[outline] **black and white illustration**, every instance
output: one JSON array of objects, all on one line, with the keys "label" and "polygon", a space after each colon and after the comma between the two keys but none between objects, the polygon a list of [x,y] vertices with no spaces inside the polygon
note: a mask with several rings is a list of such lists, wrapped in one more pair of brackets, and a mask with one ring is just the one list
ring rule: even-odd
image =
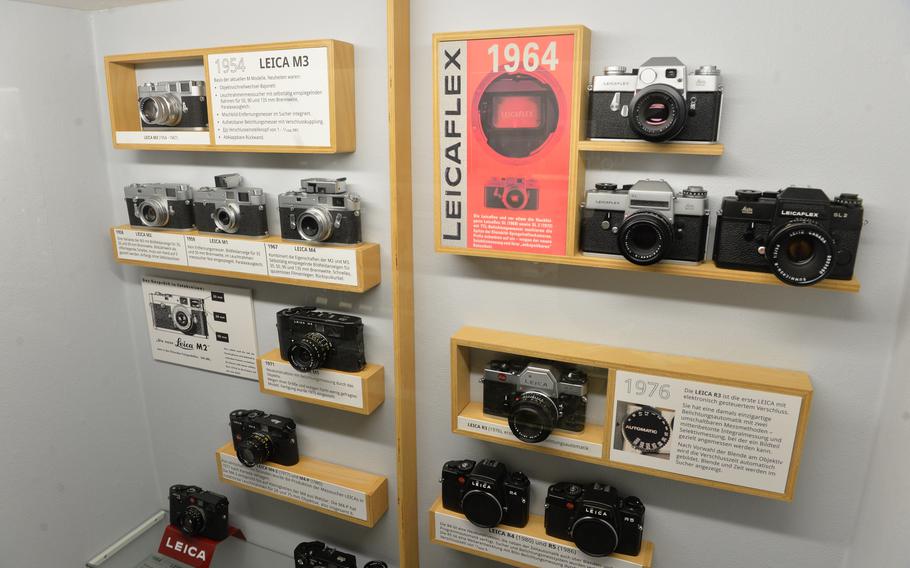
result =
[{"label": "black and white illustration", "polygon": [[190,336],[209,338],[206,309],[204,298],[177,295],[158,292],[153,292],[149,297],[149,304],[153,325],[155,329],[175,332]]},{"label": "black and white illustration", "polygon": [[614,449],[668,460],[670,456],[670,442],[673,430],[675,414],[673,410],[626,402],[618,401],[615,424],[614,443]]}]

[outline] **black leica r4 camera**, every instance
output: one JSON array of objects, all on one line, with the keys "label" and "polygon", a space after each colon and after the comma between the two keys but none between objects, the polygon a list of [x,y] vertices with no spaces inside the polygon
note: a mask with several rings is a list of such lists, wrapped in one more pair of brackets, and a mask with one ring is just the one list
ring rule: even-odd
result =
[{"label": "black leica r4 camera", "polygon": [[346,178],[340,178],[335,180],[320,178],[301,179],[301,189],[279,194],[278,199],[282,239],[287,239],[329,243],[352,244],[361,242],[361,201],[359,196],[347,191]]},{"label": "black leica r4 camera", "polygon": [[442,468],[442,504],[445,509],[464,514],[471,523],[482,528],[490,528],[500,525],[523,527],[527,525],[529,518],[530,480],[521,472],[509,473],[505,465],[495,460],[484,460],[477,462],[470,460],[447,461]]},{"label": "black leica r4 camera", "polygon": [[150,294],[150,305],[154,327],[158,329],[179,332],[188,336],[208,337],[207,321],[204,300],[199,298],[194,298],[158,292]]},{"label": "black leica r4 camera", "polygon": [[151,83],[144,83],[138,86],[138,102],[142,130],[206,130],[208,126],[208,114],[204,81],[190,80],[188,81],[170,81]]},{"label": "black leica r4 camera", "polygon": [[615,184],[605,183],[596,184],[595,189],[587,192],[582,217],[580,247],[584,253],[621,254],[626,260],[639,265],[650,265],[665,259],[697,263],[704,261],[709,223],[708,194],[702,187],[690,186],[677,195],[667,182],[660,180],[642,180],[619,189]]},{"label": "black leica r4 camera", "polygon": [[[342,552],[326,546],[322,541],[313,541],[299,544],[295,549],[294,553],[295,565],[299,567],[340,568],[357,568],[356,559],[354,555]],[[364,565],[364,568],[387,568],[387,563],[380,561],[371,561]]]},{"label": "black leica r4 camera", "polygon": [[194,228],[193,193],[192,187],[184,184],[151,183],[153,184],[132,184],[124,188],[124,192],[130,225],[153,229],[167,229],[188,230]]},{"label": "black leica r4 camera", "polygon": [[528,443],[538,443],[546,440],[555,428],[577,432],[584,431],[587,402],[587,376],[583,371],[576,369],[563,370],[550,363],[532,362],[526,364],[516,361],[493,360],[486,368],[482,379],[483,389],[483,410],[485,414],[508,418],[510,429],[518,439]]},{"label": "black leica r4 camera", "polygon": [[481,96],[478,105],[481,127],[490,148],[502,156],[514,158],[526,157],[539,150],[557,128],[559,117],[558,103],[551,86],[529,74],[519,73],[504,73],[488,84]]},{"label": "black leica r4 camera", "polygon": [[536,180],[520,178],[501,178],[491,180],[485,187],[485,204],[487,208],[521,210],[537,210],[539,206],[539,189]]},{"label": "black leica r4 camera", "polygon": [[669,444],[675,419],[675,412],[644,405],[628,405],[625,409],[625,414],[617,420],[616,427],[621,437],[621,449],[625,451],[633,451],[642,454],[669,456]]},{"label": "black leica r4 camera", "polygon": [[773,273],[782,282],[797,286],[812,285],[826,278],[845,280],[852,278],[863,221],[862,200],[855,194],[840,194],[831,201],[822,189],[789,187],[778,192],[736,191],[735,197],[724,197],[717,219],[714,258],[717,267]]},{"label": "black leica r4 camera", "polygon": [[228,512],[229,501],[225,496],[213,492],[205,491],[198,486],[175,485],[170,488],[169,500],[170,518],[170,524],[178,528],[185,534],[192,537],[202,537],[217,541],[221,541],[228,537],[229,526],[228,521],[229,517]]},{"label": "black leica r4 camera", "polygon": [[573,542],[581,551],[590,556],[600,557],[615,553],[637,556],[641,549],[645,507],[639,498],[630,496],[622,498],[614,487],[599,483],[584,485],[568,482],[560,482],[549,487],[546,500],[544,521],[546,533],[551,536]]},{"label": "black leica r4 camera", "polygon": [[275,415],[271,415],[259,410],[236,410],[230,413],[230,423],[235,451],[240,462],[247,467],[254,467],[268,461],[287,466],[298,464],[299,454],[296,433],[296,423],[292,419]]},{"label": "black leica r4 camera", "polygon": [[640,68],[629,71],[624,66],[608,66],[604,75],[593,77],[589,98],[589,138],[624,139],[642,139],[653,142],[672,140],[698,142],[713,142],[717,140],[721,114],[722,88],[719,70],[714,66],[701,66],[690,74],[682,62],[674,57],[658,57],[647,60]]},{"label": "black leica r4 camera", "polygon": [[277,324],[281,357],[301,372],[309,372],[321,368],[352,372],[360,371],[366,366],[363,333],[363,326],[361,318],[344,314],[324,311],[319,311],[314,307],[294,307],[281,310],[277,315]]},{"label": "black leica r4 camera", "polygon": [[194,191],[194,216],[197,229],[202,232],[217,233],[255,237],[268,236],[268,224],[266,210],[266,198],[262,189],[241,187],[242,177],[238,174],[215,175],[215,187],[202,187]]}]

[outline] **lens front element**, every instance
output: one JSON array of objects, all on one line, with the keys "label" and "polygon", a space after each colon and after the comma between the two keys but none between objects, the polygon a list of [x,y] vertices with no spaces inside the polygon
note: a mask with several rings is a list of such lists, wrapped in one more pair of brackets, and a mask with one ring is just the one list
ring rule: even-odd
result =
[{"label": "lens front element", "polygon": [[141,202],[137,208],[137,216],[144,225],[151,227],[162,227],[168,224],[169,218],[169,210],[166,201],[159,199],[148,199]]},{"label": "lens front element", "polygon": [[686,114],[684,110],[685,103],[679,91],[666,85],[653,85],[640,90],[631,101],[631,109],[629,115],[629,122],[631,129],[644,139],[654,142],[664,141],[673,138],[679,134],[685,124]]},{"label": "lens front element", "polygon": [[618,238],[618,243],[621,254],[629,261],[638,265],[649,265],[659,262],[666,252],[672,236],[672,228],[668,220],[661,214],[651,211],[638,211],[625,218],[619,229]]},{"label": "lens front element", "polygon": [[262,432],[254,432],[245,438],[237,444],[237,457],[246,467],[254,467],[265,462],[270,458],[274,448],[273,444],[269,436]]},{"label": "lens front element", "polygon": [[205,527],[205,515],[203,510],[198,507],[193,505],[188,507],[181,516],[179,520],[179,527],[183,533],[189,536],[195,536],[201,533]]},{"label": "lens front element", "polygon": [[301,337],[296,343],[289,348],[288,353],[288,358],[293,368],[301,372],[308,372],[320,368],[326,360],[332,348],[332,344],[322,333],[310,332]]},{"label": "lens front element", "polygon": [[826,278],[834,268],[834,241],[828,232],[816,224],[793,219],[770,236],[766,254],[774,274],[783,282],[797,286],[804,286],[814,284]]},{"label": "lens front element", "polygon": [[320,207],[312,207],[305,210],[299,217],[297,221],[297,225],[298,233],[303,240],[321,242],[326,240],[331,236],[333,228],[331,215],[324,209]]},{"label": "lens front element", "polygon": [[214,222],[217,228],[223,232],[228,233],[236,233],[239,228],[239,212],[236,205],[229,204],[225,206],[217,208],[213,217]]},{"label": "lens front element", "polygon": [[527,443],[538,443],[546,440],[557,424],[559,416],[559,410],[554,401],[545,395],[535,392],[527,392],[522,394],[513,408],[509,418],[509,426],[514,435],[520,440]]}]

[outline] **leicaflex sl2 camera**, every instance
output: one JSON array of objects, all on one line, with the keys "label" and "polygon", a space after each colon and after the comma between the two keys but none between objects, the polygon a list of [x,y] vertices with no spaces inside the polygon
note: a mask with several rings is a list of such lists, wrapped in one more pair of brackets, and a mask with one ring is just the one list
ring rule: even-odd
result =
[{"label": "leicaflex sl2 camera", "polygon": [[319,311],[314,307],[296,307],[280,310],[277,315],[277,324],[281,357],[301,372],[309,372],[321,368],[352,372],[360,371],[366,366],[363,333],[363,326],[361,318],[327,311]]},{"label": "leicaflex sl2 camera", "polygon": [[144,83],[138,86],[138,102],[142,130],[206,130],[208,126],[208,113],[204,81],[190,80],[188,81],[170,81],[151,83]]},{"label": "leicaflex sl2 camera", "polygon": [[546,533],[551,536],[574,542],[581,551],[591,556],[600,557],[615,553],[637,556],[641,549],[645,507],[639,498],[630,496],[622,498],[614,487],[599,483],[584,485],[568,482],[560,482],[549,487],[546,500],[544,521]]},{"label": "leicaflex sl2 camera", "polygon": [[192,537],[202,537],[218,541],[223,540],[228,537],[229,528],[228,519],[228,500],[225,496],[204,490],[197,486],[175,485],[170,488],[169,499],[170,524],[178,528],[185,534]]},{"label": "leicaflex sl2 camera", "polygon": [[151,183],[153,184],[132,184],[124,188],[124,192],[130,225],[154,229],[167,229],[188,230],[194,228],[193,193],[192,187],[184,184]]},{"label": "leicaflex sl2 camera", "polygon": [[301,180],[301,189],[279,194],[278,201],[280,215],[281,237],[285,239],[332,243],[352,244],[361,242],[361,201],[358,195],[348,192],[345,178],[335,179],[311,178]]},{"label": "leicaflex sl2 camera", "polygon": [[558,102],[551,86],[536,76],[524,73],[504,73],[494,79],[486,86],[477,106],[481,127],[489,147],[502,156],[512,158],[524,158],[538,151],[556,130],[559,118]]},{"label": "leicaflex sl2 camera", "polygon": [[822,189],[789,187],[779,192],[736,191],[736,197],[725,197],[717,218],[714,257],[715,263],[719,267],[772,273],[785,283],[797,286],[812,285],[826,278],[845,280],[852,278],[863,220],[862,200],[855,194],[840,194],[831,201]]},{"label": "leicaflex sl2 camera", "polygon": [[464,514],[471,523],[482,528],[490,528],[500,525],[523,527],[527,525],[529,518],[530,480],[521,472],[509,473],[505,465],[495,460],[484,460],[477,462],[470,460],[447,461],[442,468],[442,504],[445,509]]},{"label": "leicaflex sl2 camera", "polygon": [[[328,547],[322,541],[313,541],[299,544],[295,549],[294,556],[296,566],[301,567],[330,568],[357,568],[356,559],[354,555]],[[387,563],[380,561],[371,561],[364,565],[364,568],[387,568]]]},{"label": "leicaflex sl2 camera", "polygon": [[296,434],[296,423],[292,419],[275,415],[271,415],[259,410],[235,410],[229,415],[234,447],[239,461],[249,468],[268,462],[289,466],[297,464],[299,460],[299,453]]},{"label": "leicaflex sl2 camera", "polygon": [[238,174],[215,175],[215,187],[205,187],[197,189],[194,193],[194,216],[197,229],[202,232],[219,233],[256,237],[268,236],[268,225],[266,209],[266,198],[262,189],[239,187],[243,178]]},{"label": "leicaflex sl2 camera", "polygon": [[207,320],[204,299],[194,298],[159,292],[153,292],[150,296],[150,305],[154,327],[158,329],[179,332],[188,336],[208,337]]},{"label": "leicaflex sl2 camera", "polygon": [[675,412],[649,406],[621,403],[623,411],[616,421],[617,439],[622,445],[616,449],[669,458],[669,444],[675,419]]},{"label": "leicaflex sl2 camera", "polygon": [[537,210],[539,206],[539,188],[537,183],[534,179],[514,178],[493,178],[485,187],[485,204],[487,208],[519,210]]},{"label": "leicaflex sl2 camera", "polygon": [[614,184],[596,184],[595,189],[587,192],[582,217],[580,247],[584,253],[619,254],[634,264],[649,265],[664,259],[697,263],[704,261],[709,220],[707,192],[700,187],[690,186],[677,195],[667,182],[660,180],[642,180],[632,185],[619,188]]},{"label": "leicaflex sl2 camera", "polygon": [[518,439],[528,443],[543,442],[555,428],[577,432],[584,430],[587,401],[587,375],[579,369],[563,370],[551,364],[538,362],[525,364],[514,361],[493,360],[486,368],[482,379],[483,387],[483,410],[485,414],[508,418],[510,429]]},{"label": "leicaflex sl2 camera", "polygon": [[682,62],[674,57],[657,57],[647,60],[640,68],[629,71],[623,66],[607,66],[604,75],[594,77],[590,86],[589,111],[589,138],[624,139],[640,139],[657,142],[673,139],[681,141],[712,142],[717,140],[721,113],[722,89],[719,70],[714,66],[701,66],[690,74]]}]

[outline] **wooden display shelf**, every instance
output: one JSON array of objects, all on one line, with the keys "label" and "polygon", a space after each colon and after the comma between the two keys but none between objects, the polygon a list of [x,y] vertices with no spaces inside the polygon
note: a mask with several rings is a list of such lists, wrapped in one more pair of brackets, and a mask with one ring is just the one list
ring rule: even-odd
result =
[{"label": "wooden display shelf", "polygon": [[[674,480],[783,501],[792,501],[810,412],[813,388],[807,373],[658,353],[464,326],[451,339],[451,382],[452,404],[451,426],[454,433],[489,442]],[[563,437],[567,442],[561,447],[524,443],[509,435],[506,420],[483,414],[481,403],[471,400],[471,357],[474,350],[605,370],[608,378],[604,426],[588,425],[583,433],[569,434],[556,429],[551,436]],[[658,408],[673,415],[669,441],[665,443],[666,455],[638,453],[626,447],[619,426],[625,416],[641,406]],[[699,430],[698,422],[722,424],[722,445],[707,444],[702,440],[719,437]],[[695,464],[713,460],[719,462],[715,469],[699,469]],[[780,461],[774,466],[761,465],[764,458]],[[640,381],[643,391],[633,395],[633,383],[637,388]],[[733,460],[732,454],[746,455],[739,461]]]},{"label": "wooden display shelf", "polygon": [[721,156],[724,152],[724,145],[720,143],[701,143],[673,142],[655,143],[637,140],[603,140],[590,139],[579,141],[578,151],[587,152],[647,153],[658,154],[692,155],[711,156]]},{"label": "wooden display shelf", "polygon": [[369,363],[360,372],[347,372],[324,369],[309,373],[299,372],[280,356],[280,350],[277,348],[257,358],[260,392],[308,403],[337,409],[364,415],[370,414],[383,403],[385,394],[384,373],[383,366]]},{"label": "wooden display shelf", "polygon": [[[379,245],[375,243],[363,243],[356,245],[325,245],[283,240],[278,237],[254,239],[191,231],[148,230],[127,224],[110,228],[114,258],[118,263],[159,269],[288,285],[362,293],[378,285],[381,280]],[[245,271],[211,267],[236,265],[231,256],[239,256],[246,264]],[[220,260],[215,261],[212,256],[204,256],[198,251],[214,251]],[[295,268],[289,269],[288,256],[294,256]],[[315,269],[313,262],[318,262],[324,270]],[[279,276],[292,273],[301,277]],[[281,261],[277,265],[271,258]],[[304,252],[293,252],[299,248]]]},{"label": "wooden display shelf", "polygon": [[636,556],[616,554],[601,558],[588,556],[578,550],[574,543],[546,535],[543,516],[531,514],[527,525],[521,528],[505,526],[499,526],[494,529],[484,529],[474,526],[461,514],[443,508],[441,498],[437,498],[429,512],[430,541],[459,551],[521,568],[548,568],[555,565],[564,566],[616,568],[651,568],[655,546],[649,541],[643,541],[641,552]]},{"label": "wooden display shelf", "polygon": [[231,441],[216,451],[215,456],[220,480],[235,487],[284,501],[366,527],[373,527],[388,509],[388,481],[385,477],[302,456],[295,466],[283,466],[269,462],[254,468],[243,466],[237,458]]}]

